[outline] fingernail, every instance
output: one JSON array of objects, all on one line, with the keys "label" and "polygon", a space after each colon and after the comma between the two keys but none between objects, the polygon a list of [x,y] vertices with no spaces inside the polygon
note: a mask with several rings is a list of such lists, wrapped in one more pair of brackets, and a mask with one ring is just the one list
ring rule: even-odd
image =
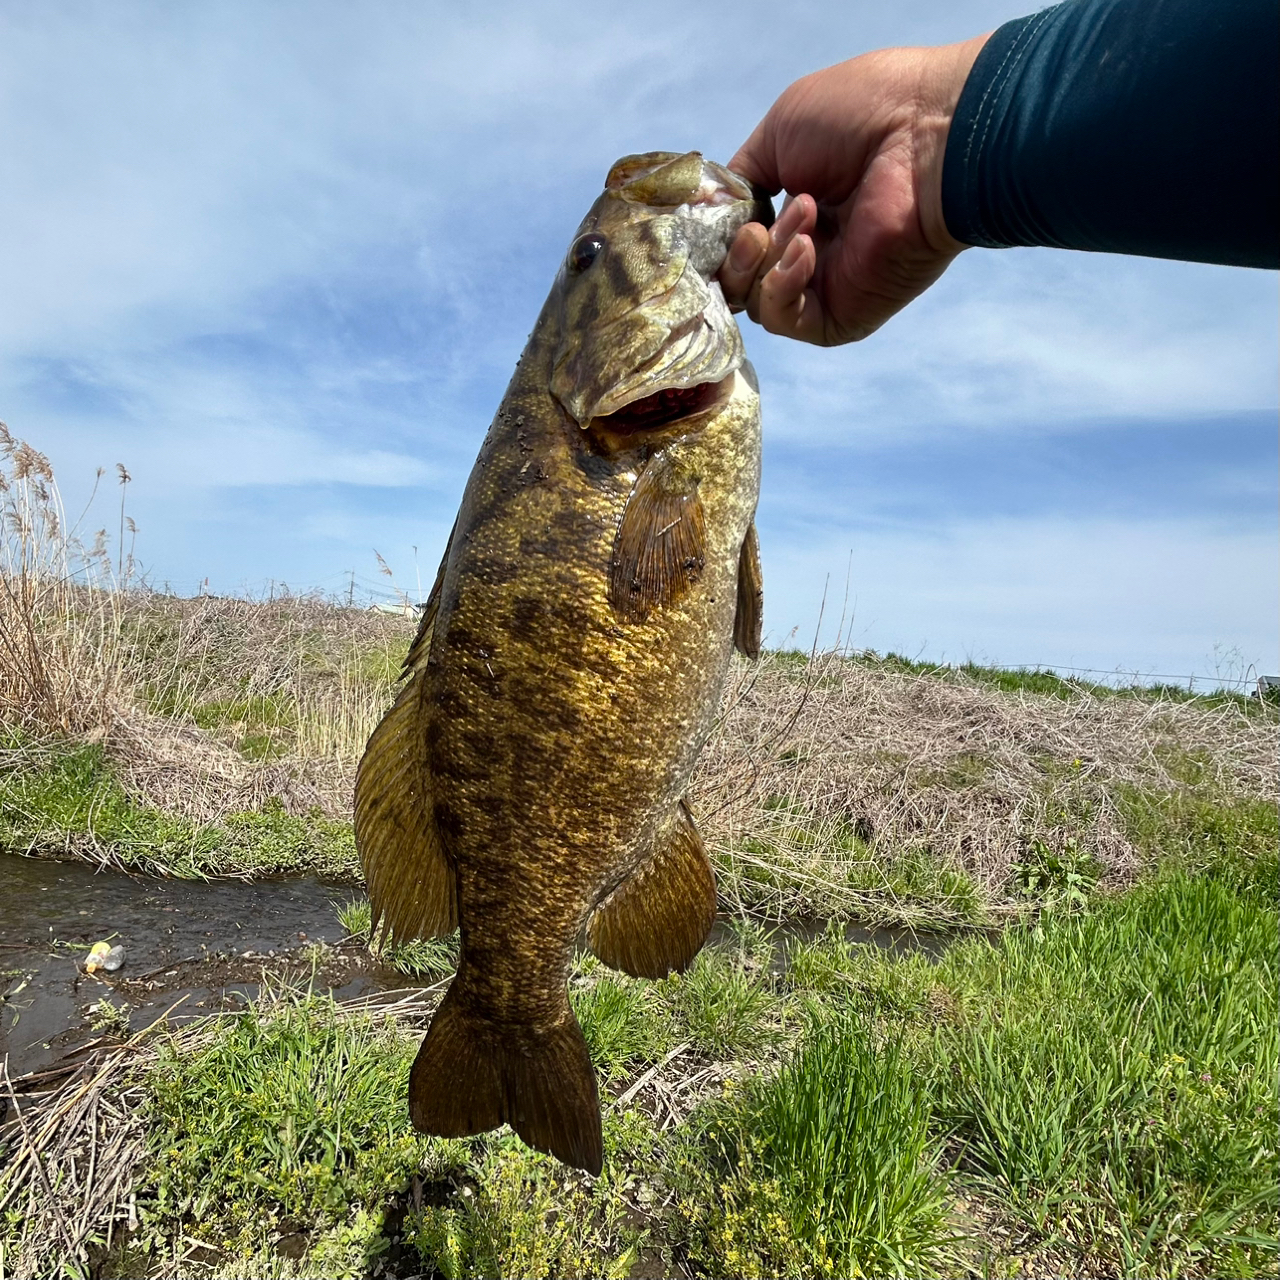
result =
[{"label": "fingernail", "polygon": [[748,237],[740,234],[733,243],[729,256],[729,266],[735,273],[745,273],[755,268],[763,255],[763,251],[757,243],[754,237]]},{"label": "fingernail", "polygon": [[776,267],[779,272],[787,272],[800,261],[804,251],[804,243],[801,238],[797,237],[791,240]]}]

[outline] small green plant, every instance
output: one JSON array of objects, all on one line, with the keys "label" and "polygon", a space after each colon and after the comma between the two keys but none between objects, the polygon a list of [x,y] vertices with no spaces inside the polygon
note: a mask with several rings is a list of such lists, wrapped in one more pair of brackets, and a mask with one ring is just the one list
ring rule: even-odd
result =
[{"label": "small green plant", "polygon": [[591,1186],[563,1167],[506,1139],[499,1144],[474,1181],[469,1181],[447,1205],[411,1212],[405,1220],[405,1234],[422,1258],[447,1280],[485,1280],[490,1277],[608,1277],[621,1280],[630,1274],[638,1254],[638,1232],[626,1226],[621,1199],[607,1172]]},{"label": "small green plant", "polygon": [[773,1015],[777,1001],[768,988],[763,975],[750,973],[739,959],[716,948],[705,948],[684,974],[671,976],[662,986],[674,1013],[678,1036],[691,1040],[701,1053],[722,1061],[743,1052],[766,1050],[779,1039],[779,1028]]},{"label": "small green plant", "polygon": [[349,936],[368,941],[371,927],[371,907],[368,898],[354,898],[333,904],[340,923]]},{"label": "small green plant", "polygon": [[428,939],[414,939],[378,950],[379,959],[388,966],[409,977],[434,981],[449,976],[456,970],[459,957],[459,938],[456,932],[450,935]]},{"label": "small green plant", "polygon": [[1087,906],[1099,876],[1099,868],[1096,859],[1080,850],[1074,838],[1066,836],[1060,848],[1052,848],[1040,839],[1032,839],[1023,858],[1010,866],[1017,895],[1042,907],[1056,906],[1071,910],[1081,910]]},{"label": "small green plant", "polygon": [[122,1038],[127,1037],[130,1031],[129,1006],[115,1004],[103,996],[88,1009],[91,1029],[97,1033]]},{"label": "small green plant", "polygon": [[715,1273],[747,1277],[939,1274],[953,1242],[946,1215],[947,1182],[939,1170],[939,1153],[929,1130],[930,1114],[924,1085],[894,1040],[884,1041],[868,1021],[847,1012],[814,1018],[799,1054],[776,1075],[751,1090],[743,1101],[710,1120],[709,1138],[721,1145],[726,1166],[717,1193],[695,1183],[682,1204],[692,1228],[695,1258]]}]

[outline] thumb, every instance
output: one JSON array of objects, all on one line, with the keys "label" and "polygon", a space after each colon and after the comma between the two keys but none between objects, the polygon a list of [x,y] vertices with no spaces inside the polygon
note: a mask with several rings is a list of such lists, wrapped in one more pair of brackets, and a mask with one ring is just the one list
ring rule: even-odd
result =
[{"label": "thumb", "polygon": [[771,195],[777,194],[782,188],[773,142],[773,131],[770,114],[766,116],[756,127],[748,139],[736,152],[726,167],[751,183],[762,187]]}]

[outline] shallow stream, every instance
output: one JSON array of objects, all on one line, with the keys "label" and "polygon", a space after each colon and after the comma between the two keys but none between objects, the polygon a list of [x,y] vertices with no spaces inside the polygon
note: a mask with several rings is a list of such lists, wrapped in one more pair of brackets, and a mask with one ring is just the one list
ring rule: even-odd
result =
[{"label": "shallow stream", "polygon": [[[346,936],[333,905],[355,897],[354,889],[305,879],[257,883],[144,878],[75,862],[57,862],[0,853],[0,1057],[7,1054],[10,1077],[41,1069],[94,1037],[95,1005],[104,1000],[127,1011],[131,1029],[142,1029],[180,1000],[170,1019],[177,1022],[248,1002],[258,991],[264,969],[312,971],[311,954],[324,957],[315,974],[315,985],[341,998],[406,984],[404,977],[375,963],[364,946],[352,942],[333,951],[307,953],[310,943],[340,944]],[[116,973],[86,974],[82,968],[91,944],[102,939],[124,945],[125,965]]]},{"label": "shallow stream", "polygon": [[[410,980],[376,962],[361,941],[347,938],[334,907],[355,897],[359,890],[309,879],[207,882],[139,877],[78,862],[49,861],[0,852],[0,1062],[6,1057],[11,1079],[42,1070],[95,1038],[103,1024],[104,1002],[123,1012],[114,1015],[136,1032],[168,1012],[174,1023],[245,1005],[258,994],[265,972],[298,976],[340,999],[405,987]],[[941,954],[950,936],[849,926],[847,938],[899,953]],[[91,944],[103,940],[125,947],[125,965],[117,972],[88,974],[82,969]],[[785,967],[785,943],[820,936],[823,926],[796,922],[782,926],[772,934],[776,971]],[[731,927],[720,923],[710,941],[733,944]]]}]

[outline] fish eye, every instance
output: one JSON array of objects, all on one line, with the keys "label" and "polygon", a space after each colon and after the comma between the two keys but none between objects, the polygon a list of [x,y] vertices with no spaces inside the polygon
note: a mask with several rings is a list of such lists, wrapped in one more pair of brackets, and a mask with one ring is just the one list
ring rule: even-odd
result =
[{"label": "fish eye", "polygon": [[580,236],[572,245],[569,252],[569,266],[574,273],[581,273],[587,269],[605,247],[605,239],[597,234],[590,233]]}]

